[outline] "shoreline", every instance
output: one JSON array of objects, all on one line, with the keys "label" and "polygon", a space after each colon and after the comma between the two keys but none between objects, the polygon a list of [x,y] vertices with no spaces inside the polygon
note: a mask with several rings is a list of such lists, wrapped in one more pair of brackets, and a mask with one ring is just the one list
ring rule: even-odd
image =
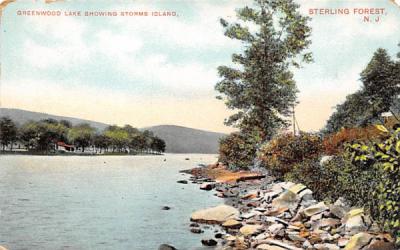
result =
[{"label": "shoreline", "polygon": [[351,207],[343,198],[331,204],[316,200],[312,197],[313,192],[304,185],[288,182],[279,182],[272,177],[261,173],[248,171],[234,172],[228,170],[220,163],[186,170],[180,172],[191,175],[188,181],[199,186],[199,188],[207,191],[214,190],[216,196],[221,198],[221,206],[209,208],[204,208],[193,213],[190,218],[192,222],[189,230],[193,233],[201,233],[207,230],[213,230],[216,234],[211,238],[206,238],[201,241],[204,246],[214,246],[218,249],[249,249],[294,250],[305,249],[328,250],[362,250],[396,250],[393,237],[387,233],[382,232],[362,208]]},{"label": "shoreline", "polygon": [[135,154],[115,153],[105,153],[101,154],[83,153],[56,153],[36,152],[30,152],[26,151],[20,152],[6,152],[0,151],[0,156],[3,155],[15,155],[36,156],[161,156],[166,154],[160,153],[145,153]]}]

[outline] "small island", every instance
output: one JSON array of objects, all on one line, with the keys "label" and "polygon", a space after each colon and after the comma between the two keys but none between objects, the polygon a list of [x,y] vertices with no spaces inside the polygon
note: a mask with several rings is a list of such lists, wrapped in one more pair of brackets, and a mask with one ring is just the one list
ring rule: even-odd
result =
[{"label": "small island", "polygon": [[146,130],[141,131],[128,124],[122,127],[115,125],[111,125],[107,127],[101,132],[87,123],[83,123],[73,126],[71,122],[67,120],[44,119],[39,121],[29,121],[19,126],[11,119],[7,117],[0,117],[0,135],[1,153],[26,154],[60,154],[83,155],[109,155],[113,154],[117,155],[128,154],[132,155],[139,154],[160,154],[164,152],[166,146],[165,141],[154,135],[152,131]]}]

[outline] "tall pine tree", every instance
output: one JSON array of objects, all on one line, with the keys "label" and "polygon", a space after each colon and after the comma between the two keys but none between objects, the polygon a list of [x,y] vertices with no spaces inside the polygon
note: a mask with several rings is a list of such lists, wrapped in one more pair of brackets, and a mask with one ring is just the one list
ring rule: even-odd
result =
[{"label": "tall pine tree", "polygon": [[[311,62],[311,53],[305,51],[311,43],[309,38],[311,30],[308,24],[309,18],[301,15],[298,10],[299,6],[292,0],[255,0],[254,6],[237,10],[238,22],[230,23],[223,19],[219,20],[225,29],[225,35],[232,39],[240,40],[244,46],[244,52],[231,55],[236,67],[222,66],[218,67],[219,76],[223,79],[216,84],[216,90],[222,94],[217,98],[224,99],[227,107],[237,112],[226,120],[226,124],[238,128],[244,133],[257,132],[262,140],[269,139],[280,129],[287,127],[290,123],[286,120],[291,114],[296,101],[297,88],[290,67],[292,66],[299,67],[301,62]],[[255,27],[256,31],[252,31],[249,27]]]}]

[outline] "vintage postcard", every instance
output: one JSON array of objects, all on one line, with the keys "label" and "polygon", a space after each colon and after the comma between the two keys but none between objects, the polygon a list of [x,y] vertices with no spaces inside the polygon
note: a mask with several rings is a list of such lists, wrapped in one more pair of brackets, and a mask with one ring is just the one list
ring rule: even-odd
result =
[{"label": "vintage postcard", "polygon": [[111,249],[158,250],[222,249],[315,250],[397,250],[400,245],[400,0],[147,0],[94,1],[82,0],[2,0],[0,7],[0,250]]}]

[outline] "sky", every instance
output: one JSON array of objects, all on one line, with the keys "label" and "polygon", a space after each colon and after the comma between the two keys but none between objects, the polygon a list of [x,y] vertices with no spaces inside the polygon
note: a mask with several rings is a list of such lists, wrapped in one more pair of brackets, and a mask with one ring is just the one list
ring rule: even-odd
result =
[{"label": "sky", "polygon": [[[136,127],[144,127],[163,124],[172,124],[220,132],[230,132],[235,129],[223,125],[223,121],[231,114],[222,101],[216,99],[217,94],[214,87],[218,80],[217,67],[221,65],[231,65],[231,53],[240,52],[243,45],[224,36],[219,21],[221,17],[231,20],[235,20],[235,9],[251,4],[251,1],[214,1],[210,0],[186,1],[95,1],[57,1],[50,4],[29,0],[12,2],[3,10],[1,22],[1,72],[0,95],[1,107],[15,108],[81,118],[119,125],[130,124]],[[311,17],[312,41],[310,48],[314,57],[314,62],[294,71],[299,91],[299,103],[295,110],[300,129],[307,131],[316,131],[323,127],[335,105],[343,101],[346,95],[360,88],[359,74],[379,47],[385,48],[393,58],[400,49],[397,45],[400,41],[400,7],[390,0],[358,1],[298,0],[301,12]],[[85,16],[85,11],[94,12],[108,11],[113,12],[137,11],[148,12],[149,16]],[[384,8],[384,14],[369,15],[372,21],[379,16],[379,21],[365,22],[359,12],[366,8]],[[310,14],[310,8],[334,10],[346,8],[351,12],[347,15]],[[61,16],[32,16],[25,13],[30,10],[60,11]],[[150,16],[155,12],[173,11],[177,16]],[[65,16],[65,11],[80,11],[82,16]],[[353,14],[354,7],[359,13]]]}]

